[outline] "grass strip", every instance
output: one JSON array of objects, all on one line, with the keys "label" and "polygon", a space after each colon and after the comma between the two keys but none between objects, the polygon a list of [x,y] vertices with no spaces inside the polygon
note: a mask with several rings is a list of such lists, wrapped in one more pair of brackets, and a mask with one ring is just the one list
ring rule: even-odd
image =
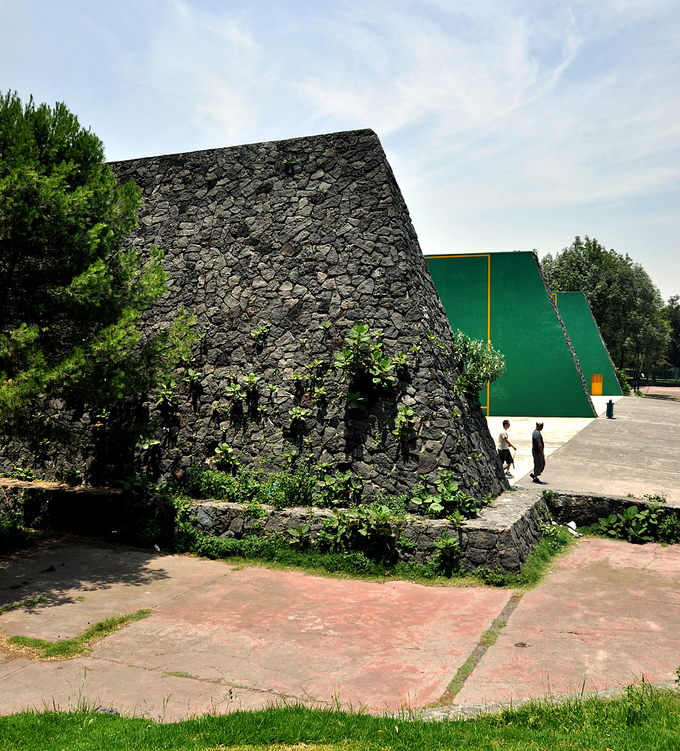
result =
[{"label": "grass strip", "polygon": [[170,749],[181,751],[276,749],[291,751],[302,748],[315,751],[345,751],[357,749],[384,749],[430,751],[447,749],[485,751],[497,750],[528,751],[670,751],[678,748],[680,733],[680,695],[644,684],[632,687],[615,699],[575,698],[562,703],[546,701],[529,703],[521,707],[465,720],[427,721],[416,717],[372,716],[329,709],[312,710],[299,706],[273,708],[254,712],[236,711],[228,715],[212,715],[176,723],[159,723],[143,718],[129,718],[87,711],[64,713],[24,713],[0,718],[0,748],[7,751],[95,751],[132,751]]},{"label": "grass strip", "polygon": [[148,617],[152,612],[149,608],[120,616],[112,616],[97,623],[80,635],[71,639],[54,642],[22,636],[11,637],[8,642],[14,645],[35,650],[35,656],[40,660],[65,660],[80,656],[89,654],[91,650],[91,645],[128,624]]},{"label": "grass strip", "polygon": [[456,696],[461,690],[465,682],[472,674],[474,670],[486,652],[496,641],[501,631],[506,625],[510,616],[523,596],[519,593],[514,593],[497,618],[492,621],[492,626],[481,635],[479,642],[465,662],[459,669],[444,693],[434,706],[447,706],[452,704]]},{"label": "grass strip", "polygon": [[540,583],[557,555],[565,553],[576,540],[561,527],[546,527],[549,536],[540,541],[519,574],[505,574],[483,567],[474,572],[465,571],[461,565],[445,575],[435,561],[425,565],[377,560],[358,550],[323,552],[313,548],[302,549],[293,546],[280,533],[261,536],[254,535],[238,539],[213,537],[192,531],[192,540],[185,550],[200,557],[227,560],[236,565],[259,565],[276,569],[297,569],[315,575],[375,581],[403,580],[428,586],[487,586],[528,589]]},{"label": "grass strip", "polygon": [[24,607],[31,607],[39,604],[43,604],[49,602],[48,598],[45,596],[38,596],[26,599],[21,601],[17,601],[13,603],[0,607],[0,615]]}]

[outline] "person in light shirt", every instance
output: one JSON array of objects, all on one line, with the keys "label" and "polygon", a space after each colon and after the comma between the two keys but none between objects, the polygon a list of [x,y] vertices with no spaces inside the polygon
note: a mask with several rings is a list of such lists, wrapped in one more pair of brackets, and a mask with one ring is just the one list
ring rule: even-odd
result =
[{"label": "person in light shirt", "polygon": [[508,429],[510,426],[510,421],[506,419],[503,422],[503,428],[498,437],[497,444],[497,450],[502,464],[505,464],[505,474],[509,477],[513,476],[510,471],[510,466],[515,464],[510,449],[511,448],[516,451],[516,447],[511,443],[508,437]]}]

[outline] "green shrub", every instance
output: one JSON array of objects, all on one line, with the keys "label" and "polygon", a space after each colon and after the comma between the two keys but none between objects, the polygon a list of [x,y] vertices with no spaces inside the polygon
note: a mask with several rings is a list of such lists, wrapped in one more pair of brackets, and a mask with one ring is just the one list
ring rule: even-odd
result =
[{"label": "green shrub", "polygon": [[669,544],[680,542],[680,521],[676,515],[670,511],[662,508],[657,504],[652,504],[644,509],[636,506],[630,506],[621,513],[615,513],[599,519],[598,527],[600,532],[609,537],[626,540],[633,543],[658,542]]},{"label": "green shrub", "polygon": [[461,519],[469,519],[477,516],[481,506],[480,502],[468,495],[460,488],[453,478],[453,473],[449,471],[442,471],[435,482],[434,492],[430,491],[426,482],[419,483],[414,489],[411,503],[421,513],[430,518],[450,518],[456,525]]},{"label": "green shrub", "polygon": [[0,553],[8,552],[23,547],[30,542],[31,536],[29,532],[22,527],[19,512],[6,512],[0,515]]},{"label": "green shrub", "polygon": [[312,506],[314,498],[315,477],[308,472],[298,468],[294,470],[278,473],[270,482],[267,492],[267,502],[278,508],[301,507]]}]

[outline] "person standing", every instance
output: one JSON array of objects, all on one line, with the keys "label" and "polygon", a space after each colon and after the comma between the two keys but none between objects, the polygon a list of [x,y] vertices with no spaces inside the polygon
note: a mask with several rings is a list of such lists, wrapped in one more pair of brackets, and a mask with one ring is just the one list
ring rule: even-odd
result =
[{"label": "person standing", "polygon": [[542,434],[543,422],[537,422],[536,427],[532,434],[532,454],[534,465],[533,472],[529,474],[534,483],[543,484],[539,477],[542,473],[545,467],[545,461],[544,442]]},{"label": "person standing", "polygon": [[499,434],[497,441],[497,451],[502,464],[505,464],[505,474],[509,477],[513,476],[510,472],[510,468],[514,463],[510,449],[512,447],[516,452],[516,447],[509,441],[508,434],[508,429],[510,426],[510,421],[506,419],[503,422],[503,429]]}]

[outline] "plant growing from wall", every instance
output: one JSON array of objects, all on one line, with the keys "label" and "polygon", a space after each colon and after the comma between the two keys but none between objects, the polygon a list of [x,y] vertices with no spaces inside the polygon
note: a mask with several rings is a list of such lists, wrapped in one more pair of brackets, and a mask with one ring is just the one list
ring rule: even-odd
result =
[{"label": "plant growing from wall", "polygon": [[452,472],[446,471],[440,473],[434,484],[434,493],[430,489],[426,481],[419,483],[414,489],[411,504],[421,513],[430,518],[448,518],[456,525],[460,524],[461,519],[469,519],[477,516],[480,509],[480,502],[466,494],[458,485],[453,478]]},{"label": "plant growing from wall", "polygon": [[295,406],[291,408],[290,413],[289,413],[291,421],[295,426],[299,427],[303,425],[311,414],[311,410],[307,408],[299,406]]},{"label": "plant growing from wall", "polygon": [[395,426],[392,432],[399,440],[403,440],[409,436],[413,431],[415,424],[415,413],[411,408],[405,405],[399,405],[397,414],[395,418]]},{"label": "plant growing from wall", "polygon": [[170,378],[165,378],[158,387],[155,401],[156,405],[164,409],[173,409],[176,405],[176,393],[175,395],[176,384],[174,380]]},{"label": "plant growing from wall", "polygon": [[242,386],[237,382],[229,383],[225,388],[225,392],[228,402],[229,413],[233,415],[238,412],[242,412],[246,398],[246,393]]},{"label": "plant growing from wall", "polygon": [[261,378],[262,377],[252,372],[245,376],[244,380],[243,387],[246,393],[251,397],[257,390],[257,385]]},{"label": "plant growing from wall", "polygon": [[215,449],[215,453],[212,461],[217,468],[230,474],[235,474],[240,467],[240,465],[235,456],[234,450],[228,443],[220,443]]},{"label": "plant growing from wall", "polygon": [[377,390],[385,390],[395,385],[398,380],[394,373],[394,367],[389,357],[384,354],[381,340],[382,332],[377,332],[371,336],[368,325],[355,322],[353,328],[345,341],[345,345],[341,352],[335,354],[334,367],[341,371],[349,382],[348,391],[348,409],[358,408],[350,405],[350,394],[352,394],[351,404],[356,405],[369,394]]},{"label": "plant growing from wall", "polygon": [[261,324],[249,332],[251,337],[258,345],[262,345],[268,333],[269,327],[265,324]]},{"label": "plant growing from wall", "polygon": [[353,475],[350,470],[333,474],[326,471],[321,471],[317,480],[317,497],[318,505],[328,507],[356,504],[360,502],[363,487],[361,481]]},{"label": "plant growing from wall", "polygon": [[460,392],[476,398],[479,391],[486,387],[487,382],[492,383],[505,372],[505,358],[501,353],[494,349],[490,342],[472,339],[459,330],[455,336],[456,343],[454,353],[461,364],[463,371],[457,378],[457,387]]}]

